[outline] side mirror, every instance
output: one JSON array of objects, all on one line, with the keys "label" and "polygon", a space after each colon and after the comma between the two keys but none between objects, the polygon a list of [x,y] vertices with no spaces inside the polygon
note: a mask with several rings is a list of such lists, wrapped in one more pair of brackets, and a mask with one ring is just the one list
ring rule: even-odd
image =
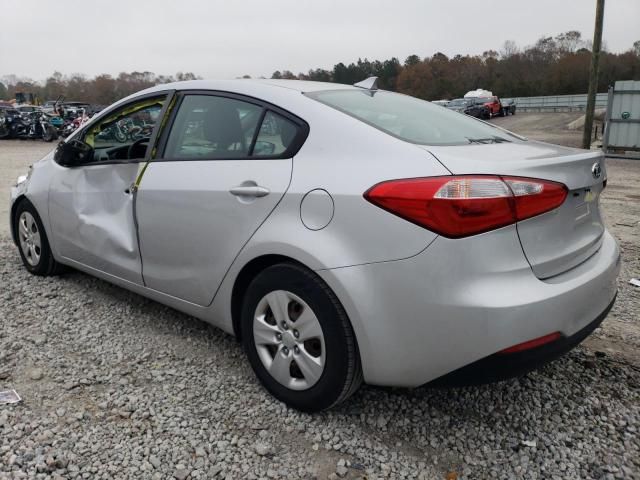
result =
[{"label": "side mirror", "polygon": [[54,155],[54,159],[59,165],[70,167],[85,164],[91,162],[93,159],[93,148],[86,143],[78,140],[71,140],[66,142],[61,142],[56,149]]}]

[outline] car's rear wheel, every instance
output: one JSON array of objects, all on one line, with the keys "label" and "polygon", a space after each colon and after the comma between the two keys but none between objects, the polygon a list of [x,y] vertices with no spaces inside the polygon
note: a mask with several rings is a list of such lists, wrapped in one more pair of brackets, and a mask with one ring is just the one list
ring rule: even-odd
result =
[{"label": "car's rear wheel", "polygon": [[343,308],[334,294],[323,281],[312,272],[295,264],[284,263],[272,266],[261,272],[250,284],[245,295],[242,313],[242,338],[251,366],[266,389],[277,398],[295,408],[309,412],[324,410],[342,402],[355,392],[362,382],[361,366],[355,338],[351,325]]},{"label": "car's rear wheel", "polygon": [[63,268],[53,257],[46,233],[41,220],[34,206],[27,200],[22,200],[16,208],[14,218],[14,229],[18,243],[19,250],[22,261],[26,269],[33,274],[44,276],[52,275],[60,272]]}]

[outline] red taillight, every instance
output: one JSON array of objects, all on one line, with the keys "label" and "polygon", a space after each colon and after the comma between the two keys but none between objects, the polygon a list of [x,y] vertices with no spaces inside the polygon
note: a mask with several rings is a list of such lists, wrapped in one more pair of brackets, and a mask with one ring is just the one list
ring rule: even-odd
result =
[{"label": "red taillight", "polygon": [[562,184],[550,181],[518,177],[473,175],[404,179],[382,182],[369,189],[363,196],[370,202],[394,214],[449,238],[460,238],[496,229],[544,213],[560,206],[567,196],[567,188]]},{"label": "red taillight", "polygon": [[554,332],[554,333],[525,342],[518,344],[500,351],[497,353],[506,354],[517,353],[539,347],[557,340],[561,338],[560,332]]}]

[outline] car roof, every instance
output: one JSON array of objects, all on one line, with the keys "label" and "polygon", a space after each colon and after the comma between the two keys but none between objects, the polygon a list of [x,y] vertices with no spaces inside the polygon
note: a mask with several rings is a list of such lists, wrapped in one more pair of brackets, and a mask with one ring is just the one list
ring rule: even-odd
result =
[{"label": "car roof", "polygon": [[302,115],[310,104],[322,105],[317,102],[305,97],[302,93],[330,90],[345,90],[362,91],[361,88],[343,84],[295,80],[267,79],[230,79],[228,80],[190,80],[156,85],[123,98],[103,110],[98,118],[118,108],[122,105],[141,97],[158,93],[163,94],[171,90],[182,91],[188,90],[201,91],[211,91],[236,94],[259,99],[273,104],[296,115]]},{"label": "car roof", "polygon": [[235,79],[233,80],[193,80],[161,84],[155,86],[138,93],[151,93],[155,91],[172,90],[213,90],[237,92],[258,89],[263,90],[286,89],[293,92],[302,93],[326,90],[355,89],[359,88],[351,85],[340,84],[336,83],[296,80],[272,79]]},{"label": "car roof", "polygon": [[258,79],[257,82],[278,87],[286,88],[298,91],[299,92],[310,92],[328,90],[359,89],[351,85],[336,83],[312,81],[298,80],[268,79]]}]

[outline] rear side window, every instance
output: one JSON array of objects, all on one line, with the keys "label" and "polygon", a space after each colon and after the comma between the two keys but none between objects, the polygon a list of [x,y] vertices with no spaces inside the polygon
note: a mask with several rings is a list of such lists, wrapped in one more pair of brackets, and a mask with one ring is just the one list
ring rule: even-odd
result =
[{"label": "rear side window", "polygon": [[504,130],[474,119],[467,116],[410,96],[384,91],[371,92],[367,90],[348,89],[350,90],[331,90],[305,93],[307,96],[360,120],[393,136],[412,143],[428,145],[461,145],[473,143],[488,143],[513,141],[520,138]]},{"label": "rear side window", "polygon": [[257,105],[231,98],[215,96],[199,95],[186,95],[180,106],[167,141],[164,157],[168,159],[222,159],[243,158],[248,156],[262,112],[262,107]]},{"label": "rear side window", "polygon": [[281,155],[289,149],[295,139],[298,132],[298,127],[292,122],[282,116],[271,111],[267,111],[265,115],[253,150],[252,155],[258,157],[276,155]]}]

